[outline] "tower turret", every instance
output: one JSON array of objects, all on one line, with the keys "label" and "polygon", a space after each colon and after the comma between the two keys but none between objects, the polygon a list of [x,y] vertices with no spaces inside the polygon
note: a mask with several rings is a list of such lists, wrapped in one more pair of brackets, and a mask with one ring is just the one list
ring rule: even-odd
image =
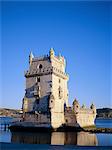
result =
[{"label": "tower turret", "polygon": [[32,52],[30,52],[29,59],[29,63],[31,67],[32,61],[32,60],[34,57]]},{"label": "tower turret", "polygon": [[55,49],[51,48],[49,53],[50,57],[51,57],[55,55],[54,50]]},{"label": "tower turret", "polygon": [[96,112],[96,108],[94,104],[92,103],[90,107],[93,111],[95,114]]},{"label": "tower turret", "polygon": [[79,102],[75,99],[73,102],[73,111],[76,113],[78,113],[80,108]]}]

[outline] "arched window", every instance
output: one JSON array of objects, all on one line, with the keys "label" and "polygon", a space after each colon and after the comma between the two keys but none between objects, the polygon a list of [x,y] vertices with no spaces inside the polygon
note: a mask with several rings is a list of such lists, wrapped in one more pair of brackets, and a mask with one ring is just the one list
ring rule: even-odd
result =
[{"label": "arched window", "polygon": [[37,81],[40,82],[40,77],[39,78],[38,76]]},{"label": "arched window", "polygon": [[39,66],[39,69],[43,69],[41,68],[43,67],[41,63]]},{"label": "arched window", "polygon": [[36,77],[36,85],[39,81],[40,83],[40,77]]}]

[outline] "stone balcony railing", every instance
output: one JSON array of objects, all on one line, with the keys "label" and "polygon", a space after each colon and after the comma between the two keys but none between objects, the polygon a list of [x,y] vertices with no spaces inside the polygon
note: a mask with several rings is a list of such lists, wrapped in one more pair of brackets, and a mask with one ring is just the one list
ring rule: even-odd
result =
[{"label": "stone balcony railing", "polygon": [[48,68],[40,69],[36,69],[31,71],[27,71],[23,74],[25,74],[25,77],[29,77],[33,76],[42,75],[52,74],[52,73],[56,74],[56,75],[61,77],[65,79],[65,78],[69,78],[68,74],[65,73],[58,69],[59,68],[54,67],[50,67]]}]

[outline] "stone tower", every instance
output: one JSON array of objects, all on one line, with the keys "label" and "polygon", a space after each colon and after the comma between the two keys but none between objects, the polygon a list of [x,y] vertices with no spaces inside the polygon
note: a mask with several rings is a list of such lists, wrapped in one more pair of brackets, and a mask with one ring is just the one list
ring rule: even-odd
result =
[{"label": "stone tower", "polygon": [[50,114],[51,119],[51,123],[52,127],[56,128],[60,126],[64,123],[64,108],[65,104],[67,108],[68,104],[68,87],[67,89],[68,76],[65,72],[66,64],[64,57],[60,56],[62,55],[56,56],[55,55],[53,48],[51,48],[49,54],[50,55],[39,57],[34,57],[32,53],[30,54],[29,59],[29,70],[25,73],[26,81],[26,87],[25,91],[26,91],[23,101],[23,111],[24,113],[33,112],[38,112],[42,114]]}]

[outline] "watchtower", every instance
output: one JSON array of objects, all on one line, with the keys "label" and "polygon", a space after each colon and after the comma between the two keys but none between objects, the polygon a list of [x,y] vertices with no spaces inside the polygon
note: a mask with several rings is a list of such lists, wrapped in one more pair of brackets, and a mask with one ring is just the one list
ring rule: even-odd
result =
[{"label": "watchtower", "polygon": [[51,120],[51,125],[55,128],[56,128],[60,126],[64,123],[64,107],[65,105],[68,106],[68,90],[67,83],[69,78],[67,74],[65,73],[66,63],[65,59],[63,56],[59,55],[60,56],[55,56],[55,53],[52,47],[49,52],[49,55],[47,55],[39,57],[34,57],[32,53],[30,54],[29,59],[29,70],[25,72],[26,82],[26,87],[25,91],[26,91],[23,101],[23,110],[25,113],[30,112],[34,112],[34,111],[45,114],[50,114]]}]

